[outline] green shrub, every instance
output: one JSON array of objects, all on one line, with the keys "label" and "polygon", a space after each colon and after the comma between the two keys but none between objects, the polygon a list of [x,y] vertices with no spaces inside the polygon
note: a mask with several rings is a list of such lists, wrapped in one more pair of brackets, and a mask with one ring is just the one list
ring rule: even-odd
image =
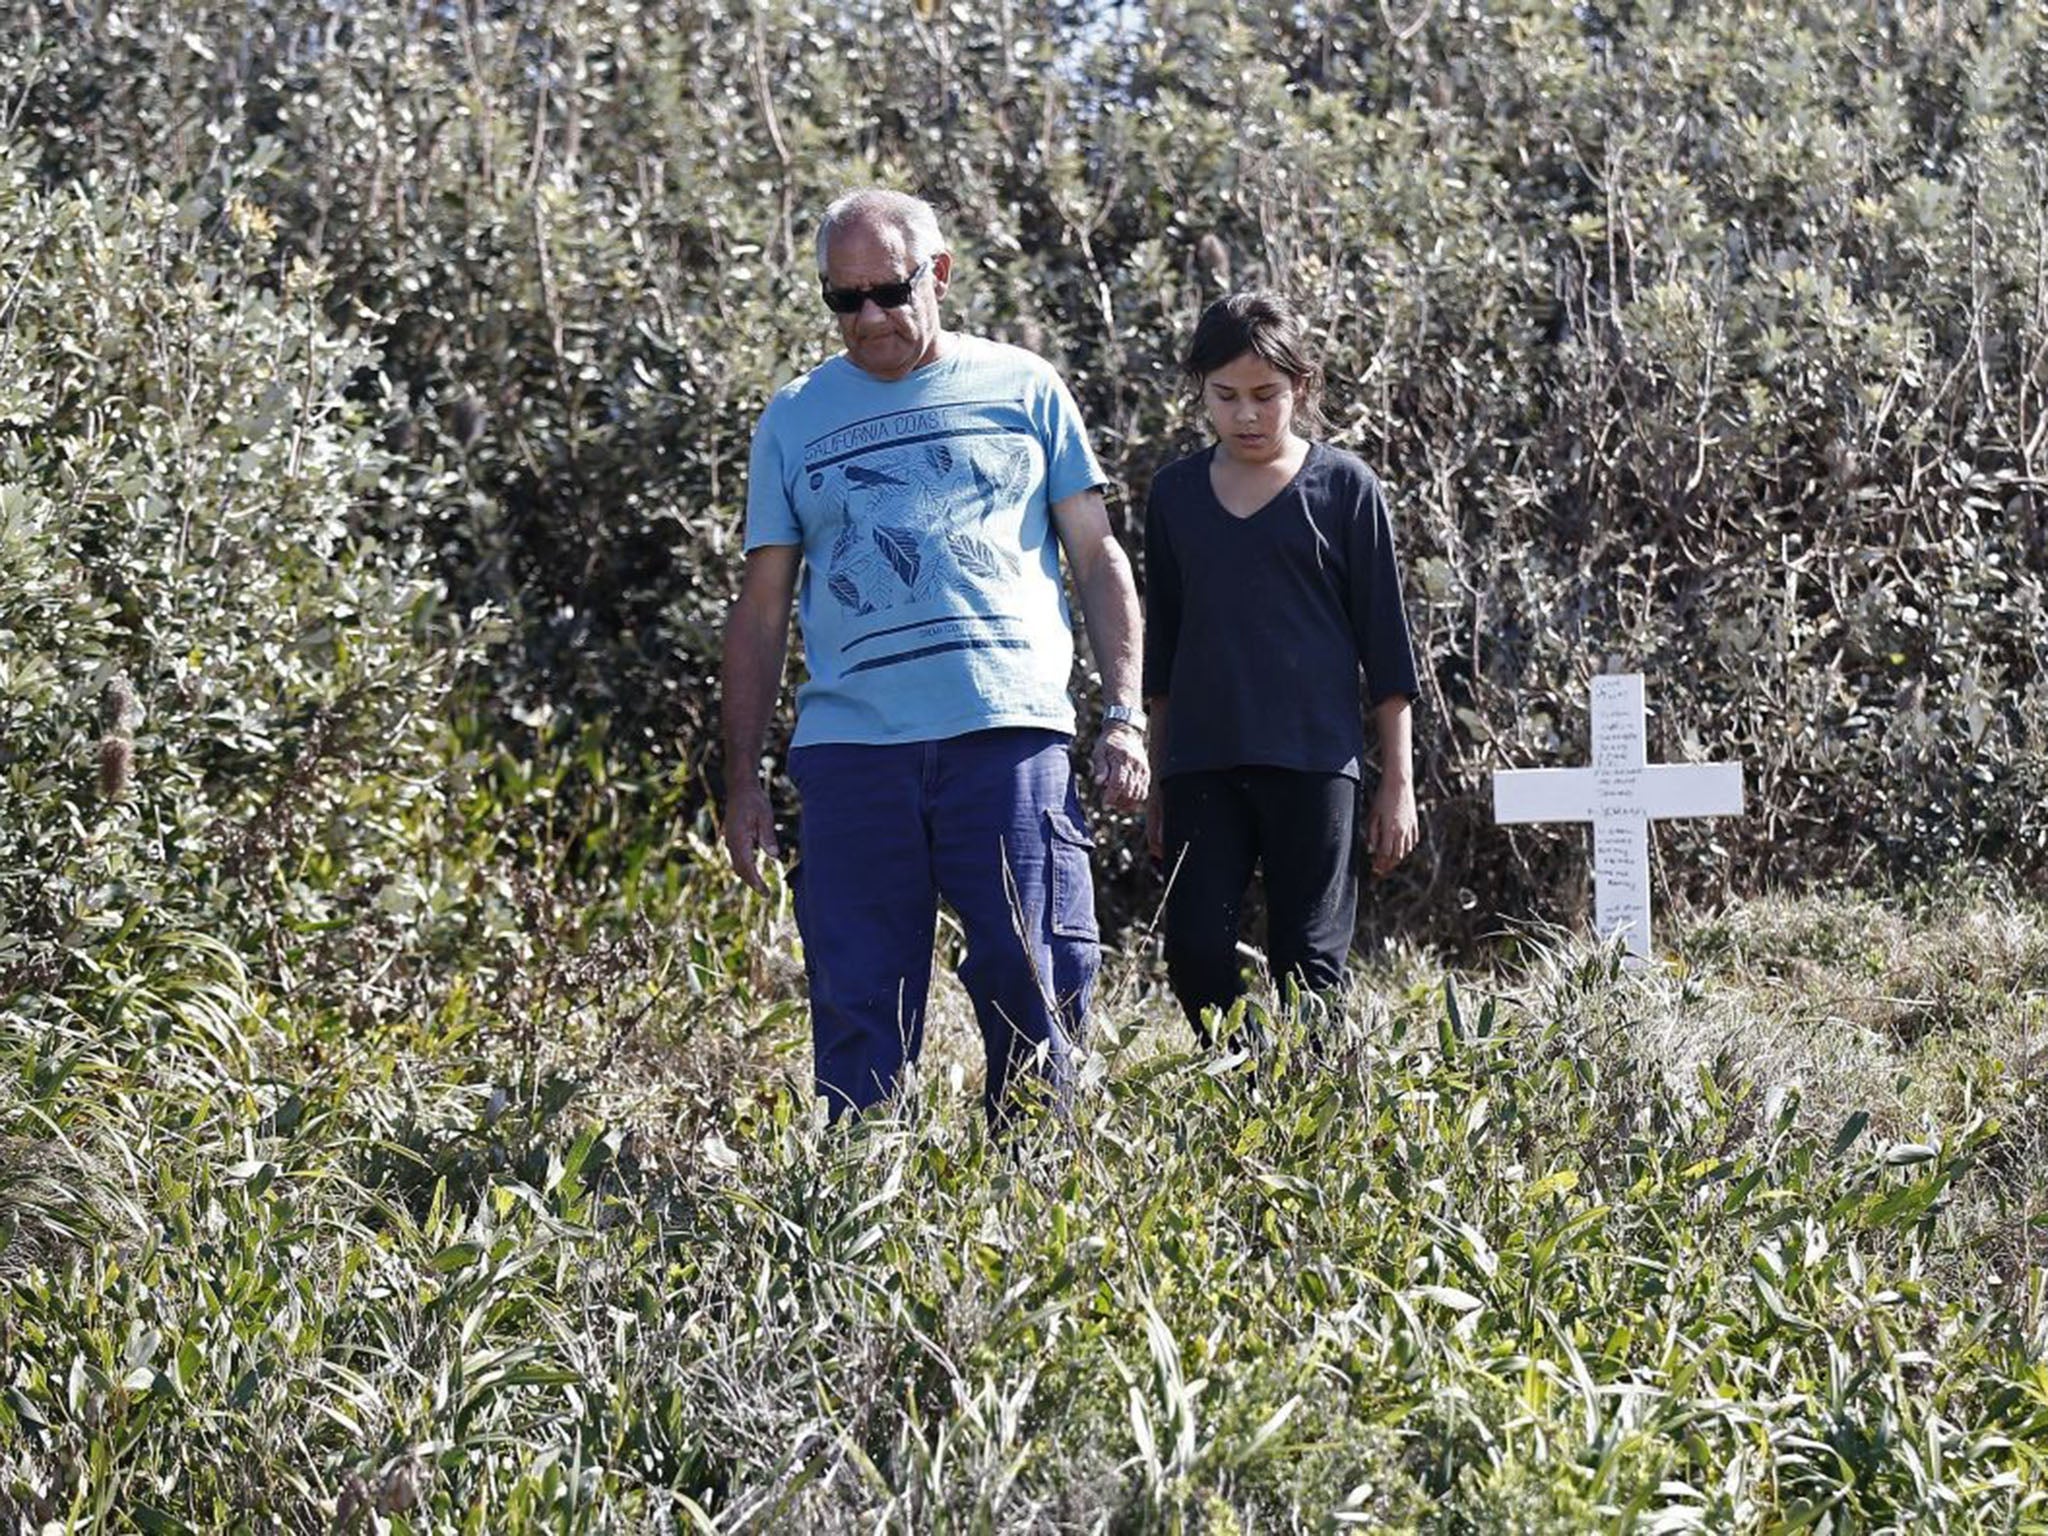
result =
[{"label": "green shrub", "polygon": [[391,870],[388,829],[412,799],[434,792],[443,707],[464,647],[415,539],[362,521],[390,461],[376,444],[374,412],[346,397],[375,379],[373,353],[327,321],[318,269],[274,260],[268,217],[230,192],[218,229],[204,206],[106,180],[38,193],[22,155],[0,157],[0,282],[8,306],[0,378],[0,896],[10,919],[0,943],[0,996],[61,990],[95,954],[133,951],[152,934],[185,926],[226,933],[237,946],[267,950],[280,983],[315,980],[297,969],[336,901],[352,913],[372,908]]},{"label": "green shrub", "polygon": [[[809,290],[809,220],[845,181],[883,177],[933,194],[961,250],[960,321],[1046,350],[1073,379],[1110,472],[1115,514],[1132,537],[1150,469],[1194,438],[1173,363],[1202,301],[1226,282],[1272,282],[1300,294],[1328,341],[1335,437],[1381,467],[1394,489],[1426,669],[1419,731],[1427,846],[1392,888],[1386,921],[1453,937],[1584,898],[1579,833],[1494,829],[1485,784],[1495,767],[1582,761],[1587,676],[1616,663],[1652,674],[1656,755],[1741,759],[1753,791],[1747,820],[1665,833],[1665,885],[1697,896],[1821,879],[1915,878],[1981,860],[2032,878],[2048,866],[2048,678],[2033,636],[2048,590],[2041,316],[2048,38],[2034,8],[1980,5],[1434,8],[1318,14],[1234,0],[1101,20],[1073,7],[640,6],[621,0],[551,0],[487,10],[333,9],[295,3],[70,14],[33,6],[12,47],[42,173],[60,184],[133,176],[177,200],[207,241],[234,247],[236,220],[275,221],[282,249],[318,256],[329,313],[373,347],[391,392],[358,391],[399,455],[376,522],[423,532],[459,607],[489,601],[512,621],[491,672],[488,716],[608,721],[619,756],[682,754],[711,783],[717,626],[734,578],[748,430],[771,389],[829,345]],[[1104,840],[1116,908],[1148,905],[1131,836]]]}]

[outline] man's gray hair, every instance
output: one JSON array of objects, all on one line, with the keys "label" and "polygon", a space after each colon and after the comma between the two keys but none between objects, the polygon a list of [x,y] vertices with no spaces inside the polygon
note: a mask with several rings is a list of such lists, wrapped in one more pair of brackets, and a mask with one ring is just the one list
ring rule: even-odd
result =
[{"label": "man's gray hair", "polygon": [[827,207],[819,225],[816,242],[816,260],[821,276],[826,272],[828,248],[833,235],[845,227],[862,224],[893,227],[902,235],[911,263],[921,263],[946,248],[935,211],[927,202],[905,193],[881,188],[864,188],[840,196]]}]

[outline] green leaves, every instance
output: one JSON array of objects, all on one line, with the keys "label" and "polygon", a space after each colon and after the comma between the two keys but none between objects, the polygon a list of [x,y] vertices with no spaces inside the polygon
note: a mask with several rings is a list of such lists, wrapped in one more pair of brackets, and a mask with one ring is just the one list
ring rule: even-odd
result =
[{"label": "green leaves", "polygon": [[[13,1353],[0,1372],[0,1423],[95,1499],[148,1480],[161,1515],[194,1524],[225,1487],[407,1512],[419,1523],[631,1523],[662,1502],[693,1527],[813,1522],[849,1508],[916,1526],[945,1509],[1006,1530],[1075,1486],[1116,1517],[1153,1528],[1549,1520],[1581,1525],[1600,1507],[1667,1529],[1836,1521],[2006,1520],[2048,1447],[2048,1412],[1998,1268],[1975,1252],[2002,1133],[1987,1105],[1928,1115],[1909,1137],[1897,1102],[1800,1118],[1740,1071],[1725,1028],[1687,1042],[1677,994],[1559,960],[1519,979],[1460,977],[1466,1018],[1488,1018],[1442,1049],[1443,976],[1375,974],[1355,1005],[1303,1024],[1281,1016],[1264,1050],[1228,1066],[1160,1046],[1155,1022],[1126,1015],[1070,1125],[1027,1121],[993,1157],[980,1122],[936,1076],[894,1114],[830,1130],[776,1105],[722,1110],[662,1166],[642,1157],[647,1082],[554,1087],[480,1067],[461,1007],[338,1078],[303,1073],[284,1094],[258,1064],[320,1045],[320,1029],[206,943],[161,946],[141,970],[108,975],[123,1006],[95,1012],[92,1049],[0,1031],[10,1094],[41,1084],[44,1122],[128,1137],[150,1213],[123,1242],[0,1249]],[[1840,1105],[1829,1084],[1805,1084],[1807,1105]]]},{"label": "green leaves", "polygon": [[[316,931],[324,895],[304,882],[312,849],[328,889],[384,885],[398,859],[387,833],[391,811],[427,793],[443,698],[467,643],[430,602],[437,585],[412,545],[361,538],[362,499],[388,463],[350,396],[375,389],[374,354],[359,336],[328,324],[318,285],[268,271],[259,252],[224,249],[210,219],[184,220],[144,177],[38,194],[14,176],[0,176],[8,303],[34,315],[0,351],[0,398],[31,389],[41,405],[35,426],[0,441],[0,626],[0,716],[9,744],[0,812],[0,901],[11,914],[0,989],[41,991],[115,967],[132,946],[262,948],[288,984],[319,968],[283,933]],[[242,1026],[198,987],[168,997],[109,988],[110,1006],[151,1008],[227,1070]],[[381,785],[385,817],[360,816],[364,785]]]},{"label": "green leaves", "polygon": [[[1673,833],[1675,892],[1718,893],[1727,872],[1924,874],[1965,860],[2048,868],[2033,618],[2043,606],[2033,348],[2043,186],[2037,30],[2012,6],[1939,28],[1884,24],[1865,8],[1662,7],[1589,21],[1569,8],[1415,18],[1198,6],[1105,30],[1081,7],[928,7],[885,60],[860,46],[873,20],[815,0],[755,6],[544,0],[511,12],[367,13],[340,30],[313,0],[246,9],[196,0],[171,21],[137,10],[119,29],[45,28],[8,53],[28,106],[7,176],[11,354],[0,405],[41,467],[0,485],[62,505],[103,545],[99,577],[65,596],[65,668],[128,662],[139,646],[178,664],[144,691],[204,695],[158,743],[139,742],[141,768],[218,783],[312,746],[304,715],[236,703],[364,681],[314,755],[327,764],[421,723],[444,680],[403,664],[389,605],[357,599],[328,561],[461,614],[498,613],[488,657],[465,647],[489,722],[599,719],[695,761],[714,738],[715,637],[731,585],[748,434],[764,399],[833,344],[803,280],[815,211],[846,183],[877,178],[933,194],[962,267],[950,304],[963,328],[1033,345],[1063,366],[1094,429],[1123,522],[1158,462],[1200,437],[1175,378],[1199,306],[1228,286],[1267,282],[1308,297],[1326,357],[1331,436],[1380,468],[1394,493],[1428,673],[1447,688],[1444,749],[1424,764],[1426,803],[1473,805],[1492,766],[1569,754],[1589,646],[1687,678],[1664,723],[1674,755],[1740,757],[1770,816]],[[1488,840],[1451,816],[1430,821],[1428,865],[1463,873],[1403,891],[1393,920],[1462,940],[1498,931],[1497,890],[1561,911],[1583,861],[1564,833]],[[1136,859],[1109,848],[1107,907],[1141,907]],[[0,569],[51,562],[0,530]],[[389,866],[363,849],[351,877],[379,889]],[[273,802],[254,792],[217,813],[242,818]],[[87,192],[35,200],[35,182]]]}]

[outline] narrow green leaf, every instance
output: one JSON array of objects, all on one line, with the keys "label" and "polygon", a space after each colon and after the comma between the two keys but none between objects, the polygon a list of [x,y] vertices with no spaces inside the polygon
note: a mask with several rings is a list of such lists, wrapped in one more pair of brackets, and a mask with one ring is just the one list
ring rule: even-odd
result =
[{"label": "narrow green leaf", "polygon": [[1870,1121],[1869,1111],[1859,1109],[1851,1114],[1837,1133],[1829,1152],[1830,1158],[1839,1158],[1860,1136]]}]

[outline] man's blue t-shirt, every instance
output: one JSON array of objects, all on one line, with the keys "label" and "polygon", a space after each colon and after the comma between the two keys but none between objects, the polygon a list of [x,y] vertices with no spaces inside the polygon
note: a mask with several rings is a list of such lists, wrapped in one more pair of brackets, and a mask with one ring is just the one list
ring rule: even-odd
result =
[{"label": "man's blue t-shirt", "polygon": [[1076,720],[1068,690],[1073,640],[1050,504],[1104,482],[1071,397],[1053,368],[1032,352],[962,335],[948,355],[896,381],[878,381],[840,355],[776,393],[752,439],[745,546],[802,545],[799,612],[810,679],[799,690],[794,745],[932,740],[995,727],[1034,726],[1072,733]]}]

